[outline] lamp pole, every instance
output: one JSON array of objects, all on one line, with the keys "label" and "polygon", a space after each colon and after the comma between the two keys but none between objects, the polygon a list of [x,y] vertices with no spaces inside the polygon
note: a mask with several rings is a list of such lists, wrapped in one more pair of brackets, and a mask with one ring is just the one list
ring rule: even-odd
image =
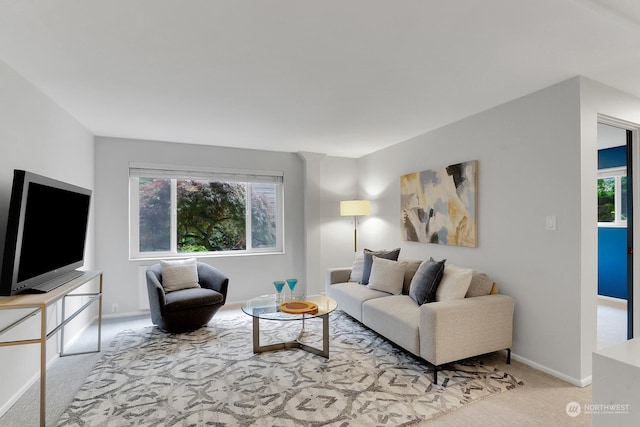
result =
[{"label": "lamp pole", "polygon": [[357,252],[357,216],[354,216],[354,252]]}]

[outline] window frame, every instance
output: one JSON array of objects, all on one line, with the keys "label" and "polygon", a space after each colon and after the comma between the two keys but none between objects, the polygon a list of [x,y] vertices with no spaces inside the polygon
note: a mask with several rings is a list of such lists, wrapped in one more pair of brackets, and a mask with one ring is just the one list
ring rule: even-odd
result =
[{"label": "window frame", "polygon": [[[155,260],[164,258],[245,256],[249,255],[284,254],[284,173],[280,171],[214,168],[160,164],[138,163],[132,162],[129,166],[129,260]],[[246,242],[247,248],[243,250],[210,251],[194,252],[177,252],[177,181],[181,179],[239,182],[246,184],[245,205]],[[167,179],[171,180],[171,212],[170,216],[171,226],[171,249],[168,251],[140,252],[139,201],[139,178],[146,178]],[[270,183],[276,184],[276,198],[275,202],[276,212],[276,246],[271,248],[254,248],[252,244],[252,184],[261,184]]]},{"label": "window frame", "polygon": [[622,187],[621,180],[623,177],[627,177],[627,168],[624,166],[620,167],[615,167],[598,170],[597,179],[614,178],[614,190],[615,194],[614,199],[614,204],[615,218],[613,222],[602,222],[598,221],[598,227],[622,228],[627,227],[627,220],[621,218],[622,198]]}]

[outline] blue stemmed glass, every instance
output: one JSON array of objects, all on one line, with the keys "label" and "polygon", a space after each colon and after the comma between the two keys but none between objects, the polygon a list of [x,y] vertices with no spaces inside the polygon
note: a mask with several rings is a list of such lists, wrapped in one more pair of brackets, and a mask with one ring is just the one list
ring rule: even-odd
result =
[{"label": "blue stemmed glass", "polygon": [[286,282],[291,292],[291,298],[293,301],[293,291],[298,281],[297,279],[287,279]]},{"label": "blue stemmed glass", "polygon": [[273,283],[275,288],[277,292],[277,301],[275,302],[279,303],[282,302],[282,293],[285,283],[284,281],[274,281]]}]

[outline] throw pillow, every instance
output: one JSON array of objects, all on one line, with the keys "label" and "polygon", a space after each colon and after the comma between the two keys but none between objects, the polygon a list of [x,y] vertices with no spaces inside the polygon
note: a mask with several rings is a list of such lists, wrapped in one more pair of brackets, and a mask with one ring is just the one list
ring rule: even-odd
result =
[{"label": "throw pillow", "polygon": [[421,264],[423,260],[407,259],[399,259],[399,261],[406,262],[406,265],[403,285],[402,294],[408,295],[410,287],[411,282],[417,270]]},{"label": "throw pillow", "polygon": [[389,293],[394,295],[398,295],[402,293],[406,262],[398,262],[378,257],[374,257],[370,277],[367,286],[371,289],[377,290]]},{"label": "throw pillow", "polygon": [[368,249],[364,249],[364,261],[363,274],[360,283],[365,285],[368,284],[372,266],[373,262],[373,256],[375,256],[386,259],[397,261],[400,251],[400,247],[390,251],[373,251]]},{"label": "throw pillow", "polygon": [[447,265],[444,270],[442,278],[436,292],[436,301],[444,301],[456,299],[463,299],[470,285],[473,272],[473,270],[458,267],[451,265]]},{"label": "throw pillow", "polygon": [[355,253],[355,254],[351,272],[349,280],[351,282],[361,282],[364,266],[364,254],[361,250]]},{"label": "throw pillow", "polygon": [[196,258],[190,258],[190,259],[170,261],[161,260],[162,284],[166,292],[170,292],[183,289],[192,288],[199,288]]},{"label": "throw pillow", "polygon": [[436,261],[431,257],[428,261],[424,261],[418,268],[411,282],[409,293],[409,296],[419,305],[426,303],[435,301],[436,291],[442,277],[446,260]]},{"label": "throw pillow", "polygon": [[465,298],[481,296],[492,294],[491,293],[495,282],[484,273],[478,271],[474,271],[472,276],[471,281],[469,288],[466,293]]}]

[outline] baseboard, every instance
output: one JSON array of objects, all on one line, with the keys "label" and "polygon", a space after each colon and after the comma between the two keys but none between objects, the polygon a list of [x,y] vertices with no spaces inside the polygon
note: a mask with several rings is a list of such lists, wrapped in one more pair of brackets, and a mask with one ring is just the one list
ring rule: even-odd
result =
[{"label": "baseboard", "polygon": [[137,311],[121,312],[115,313],[103,314],[102,319],[114,319],[128,317],[149,316],[149,310],[139,310]]},{"label": "baseboard", "polygon": [[580,387],[586,387],[592,383],[592,375],[582,379],[577,379],[566,375],[562,373],[516,354],[512,352],[512,359],[560,379],[573,385]]},{"label": "baseboard", "polygon": [[[145,309],[147,310],[142,309],[142,310],[123,312],[103,314],[102,319],[115,319],[120,318],[129,317],[150,316],[150,309]],[[241,309],[243,302],[228,302],[219,309],[221,310],[226,310]]]},{"label": "baseboard", "polygon": [[237,310],[241,309],[244,303],[242,302],[227,302],[226,304],[219,309],[222,310]]}]

